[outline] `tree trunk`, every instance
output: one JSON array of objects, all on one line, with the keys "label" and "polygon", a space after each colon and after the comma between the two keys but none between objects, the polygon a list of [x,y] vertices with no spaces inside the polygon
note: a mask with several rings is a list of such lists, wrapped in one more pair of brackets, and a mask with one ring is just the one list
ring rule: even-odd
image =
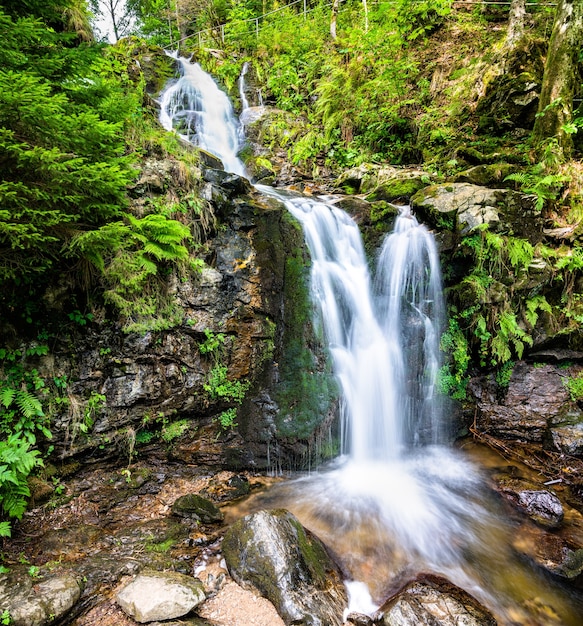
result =
[{"label": "tree trunk", "polygon": [[555,137],[557,141],[558,157],[569,158],[573,148],[572,136],[564,126],[572,120],[573,106],[573,99],[577,83],[578,56],[583,42],[583,0],[559,0],[544,71],[539,107],[534,127],[534,146],[541,153],[546,140]]},{"label": "tree trunk", "polygon": [[336,40],[337,36],[336,32],[337,18],[338,13],[339,9],[339,0],[334,0],[332,6],[330,26],[330,33],[333,40]]},{"label": "tree trunk", "polygon": [[509,21],[507,35],[505,45],[508,48],[513,48],[517,42],[521,39],[524,33],[525,26],[526,6],[526,0],[512,0],[509,12]]}]

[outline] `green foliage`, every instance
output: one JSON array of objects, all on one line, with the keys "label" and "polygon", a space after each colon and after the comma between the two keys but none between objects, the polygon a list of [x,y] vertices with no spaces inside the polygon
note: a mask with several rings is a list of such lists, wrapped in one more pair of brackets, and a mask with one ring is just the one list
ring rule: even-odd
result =
[{"label": "green foliage", "polygon": [[439,380],[439,387],[442,393],[458,400],[463,400],[466,398],[467,376],[467,372],[471,359],[467,340],[461,328],[457,319],[450,317],[447,331],[442,335],[440,345],[441,350],[449,356],[449,363],[443,366],[440,371]]},{"label": "green foliage", "polygon": [[203,342],[199,344],[199,350],[201,354],[210,354],[219,355],[223,346],[225,342],[225,335],[222,333],[215,333],[208,329],[204,329],[204,333],[206,338]]},{"label": "green foliage", "polygon": [[61,250],[81,223],[85,228],[97,225],[119,214],[126,203],[125,187],[134,175],[128,157],[124,155],[122,124],[106,116],[109,94],[104,87],[100,93],[94,88],[92,64],[100,55],[99,49],[71,48],[65,35],[59,35],[40,22],[25,18],[10,18],[0,10],[0,178],[0,281],[17,280],[44,273],[60,260]]},{"label": "green foliage", "polygon": [[518,172],[508,175],[504,180],[517,182],[522,192],[534,194],[536,197],[535,209],[541,212],[544,207],[546,202],[556,200],[565,183],[571,179],[567,176],[553,173],[546,173],[545,167],[541,164],[537,164],[528,171]]},{"label": "green foliage", "polygon": [[[27,505],[27,499],[31,494],[26,480],[35,467],[42,465],[42,461],[39,457],[40,453],[36,450],[30,450],[30,443],[22,438],[17,434],[11,434],[4,441],[0,441],[0,501],[2,515],[11,518],[21,519]],[[8,530],[5,524],[3,530],[5,537]]]},{"label": "green foliage", "polygon": [[0,433],[7,435],[14,434],[31,446],[36,444],[38,432],[48,439],[52,437],[39,395],[45,391],[45,381],[35,368],[26,369],[22,360],[28,357],[43,355],[49,351],[47,345],[37,345],[32,346],[25,351],[0,349],[0,363],[2,367],[0,374]]},{"label": "green foliage", "polygon": [[[12,618],[9,611],[6,608],[0,615],[0,623],[4,626],[9,626],[12,622]],[[1,534],[0,532],[0,536],[4,536]]]},{"label": "green foliage", "polygon": [[225,365],[217,364],[209,371],[208,381],[204,385],[204,390],[208,392],[211,398],[215,400],[223,400],[230,401],[241,404],[250,385],[248,381],[243,382],[239,380],[230,381],[227,376],[227,368]]},{"label": "green foliage", "polygon": [[576,376],[565,379],[564,383],[569,393],[571,400],[575,402],[583,400],[583,373],[581,373]]},{"label": "green foliage", "polygon": [[232,429],[236,427],[237,425],[236,421],[237,417],[237,409],[233,407],[222,412],[218,415],[215,421],[217,421],[222,431],[227,431]]},{"label": "green foliage", "polygon": [[507,390],[509,385],[512,374],[514,367],[514,362],[509,360],[502,365],[498,370],[496,374],[496,381],[499,386],[502,390]]},{"label": "green foliage", "polygon": [[164,424],[161,431],[161,437],[164,442],[169,443],[175,439],[183,435],[190,427],[190,421],[187,419],[177,420],[177,421]]},{"label": "green foliage", "polygon": [[159,329],[176,324],[176,313],[166,306],[167,319],[163,320],[159,315],[164,309],[164,299],[163,286],[156,278],[162,268],[183,263],[189,258],[189,252],[184,243],[191,239],[188,226],[159,214],[151,214],[139,219],[127,214],[124,221],[111,222],[97,229],[76,236],[71,243],[71,250],[89,259],[101,273],[106,287],[104,294],[106,301],[114,305],[126,319],[126,328],[128,332],[146,328]]}]

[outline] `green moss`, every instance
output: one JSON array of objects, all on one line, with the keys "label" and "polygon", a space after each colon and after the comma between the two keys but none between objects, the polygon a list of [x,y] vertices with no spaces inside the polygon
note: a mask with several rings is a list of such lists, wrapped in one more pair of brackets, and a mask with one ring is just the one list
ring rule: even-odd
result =
[{"label": "green moss", "polygon": [[421,189],[428,185],[419,178],[407,178],[405,179],[392,179],[380,185],[370,194],[365,199],[370,202],[382,200],[387,201],[393,201],[399,199],[408,199]]},{"label": "green moss", "polygon": [[279,365],[281,383],[276,387],[276,400],[280,407],[277,424],[279,433],[284,436],[308,438],[322,421],[329,409],[331,401],[335,394],[335,389],[330,369],[324,365],[325,361],[323,354],[317,359],[315,352],[322,352],[322,347],[315,335],[315,330],[312,322],[314,313],[308,288],[309,268],[303,249],[297,248],[286,258],[284,286],[284,300],[287,304],[282,354]]}]

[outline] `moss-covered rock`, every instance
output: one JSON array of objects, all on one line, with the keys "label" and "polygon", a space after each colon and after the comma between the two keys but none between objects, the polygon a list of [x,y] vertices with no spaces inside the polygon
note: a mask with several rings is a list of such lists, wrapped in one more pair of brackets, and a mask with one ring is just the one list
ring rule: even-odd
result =
[{"label": "moss-covered rock", "polygon": [[302,626],[341,626],[343,611],[347,604],[347,598],[340,571],[319,539],[302,526],[290,512],[283,510],[263,511],[240,518],[228,531],[223,539],[222,550],[230,572],[237,582],[247,588],[254,588],[271,601],[286,624]]},{"label": "moss-covered rock", "polygon": [[410,197],[420,190],[427,186],[427,179],[422,180],[421,177],[409,177],[407,178],[395,178],[381,184],[371,193],[365,199],[370,202],[381,201],[393,202],[398,201],[404,203],[408,202]]},{"label": "moss-covered rock", "polygon": [[224,515],[214,503],[207,499],[197,494],[188,494],[178,498],[173,504],[171,508],[173,514],[180,517],[193,518],[201,521],[204,523],[213,523],[220,522],[224,519]]}]

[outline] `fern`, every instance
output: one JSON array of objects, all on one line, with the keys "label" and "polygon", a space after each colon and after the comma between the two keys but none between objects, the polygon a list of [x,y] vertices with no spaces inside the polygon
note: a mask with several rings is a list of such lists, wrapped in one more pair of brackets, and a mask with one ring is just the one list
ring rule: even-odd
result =
[{"label": "fern", "polygon": [[513,347],[518,358],[522,358],[523,351],[526,344],[532,345],[533,341],[531,337],[522,329],[518,325],[515,314],[508,311],[499,314],[498,321],[499,330],[493,338],[491,344],[491,350],[494,357],[493,362],[502,364],[510,360],[512,354],[511,347]]},{"label": "fern", "polygon": [[[27,500],[30,495],[27,479],[31,472],[37,467],[43,465],[38,450],[31,450],[29,443],[16,434],[12,434],[4,441],[0,441],[0,503],[3,516],[20,519],[26,509]],[[10,536],[10,526],[8,522],[1,522],[0,536]]]},{"label": "fern", "polygon": [[551,306],[543,295],[538,295],[526,301],[526,305],[525,318],[532,328],[535,326],[539,316],[538,310],[550,313],[553,311]]},{"label": "fern", "polygon": [[543,209],[546,201],[551,201],[557,199],[559,193],[564,183],[570,180],[569,176],[554,174],[549,174],[543,175],[544,169],[543,164],[537,164],[529,171],[513,173],[505,177],[505,181],[513,181],[517,183],[522,191],[526,193],[534,194],[536,197],[535,209],[539,211]]},{"label": "fern", "polygon": [[512,237],[508,237],[506,241],[506,247],[508,258],[512,266],[517,269],[526,268],[530,265],[534,256],[534,248],[530,242],[525,239],[516,238]]}]

